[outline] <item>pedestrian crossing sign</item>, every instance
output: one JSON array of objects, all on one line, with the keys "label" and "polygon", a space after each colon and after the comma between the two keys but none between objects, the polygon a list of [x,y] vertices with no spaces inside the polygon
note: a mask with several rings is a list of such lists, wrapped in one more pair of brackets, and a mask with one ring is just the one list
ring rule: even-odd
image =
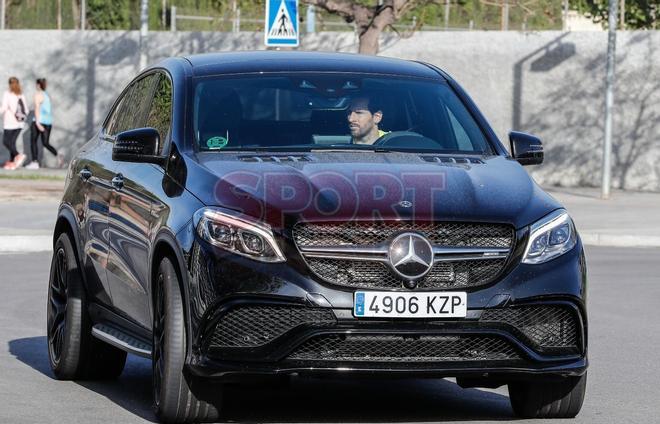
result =
[{"label": "pedestrian crossing sign", "polygon": [[299,45],[298,0],[266,0],[266,7],[265,32],[265,45],[271,47],[295,47]]}]

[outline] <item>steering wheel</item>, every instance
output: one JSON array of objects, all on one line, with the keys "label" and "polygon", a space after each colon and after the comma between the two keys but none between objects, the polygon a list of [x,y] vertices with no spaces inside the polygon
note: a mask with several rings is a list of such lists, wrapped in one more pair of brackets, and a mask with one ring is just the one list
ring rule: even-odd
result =
[{"label": "steering wheel", "polygon": [[375,141],[372,145],[387,147],[403,147],[414,148],[437,149],[441,146],[435,141],[418,133],[410,131],[394,131],[384,135]]}]

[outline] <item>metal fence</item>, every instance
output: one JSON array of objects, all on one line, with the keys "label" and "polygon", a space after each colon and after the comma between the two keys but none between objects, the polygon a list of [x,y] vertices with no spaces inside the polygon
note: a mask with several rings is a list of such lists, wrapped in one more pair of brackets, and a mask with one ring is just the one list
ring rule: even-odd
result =
[{"label": "metal fence", "polygon": [[[103,29],[130,30],[139,28],[140,2],[129,0],[110,0],[90,2],[90,0],[0,0],[0,29]],[[456,4],[454,0],[446,0],[445,4],[436,3],[433,7],[409,13],[389,30],[404,31],[412,29],[423,31],[464,30],[528,30],[561,29],[563,12],[560,2],[553,8],[531,15],[516,6],[515,0],[503,0],[500,5],[483,3],[477,8],[467,5]],[[241,31],[262,31],[264,26],[264,1],[230,0],[219,2],[208,0],[149,0],[149,27],[151,31],[170,30],[236,32]],[[313,15],[315,31],[353,31],[354,27],[336,16],[316,8]],[[308,6],[301,3],[301,21],[309,20]],[[305,32],[308,28],[305,22],[301,22],[301,32]]]}]

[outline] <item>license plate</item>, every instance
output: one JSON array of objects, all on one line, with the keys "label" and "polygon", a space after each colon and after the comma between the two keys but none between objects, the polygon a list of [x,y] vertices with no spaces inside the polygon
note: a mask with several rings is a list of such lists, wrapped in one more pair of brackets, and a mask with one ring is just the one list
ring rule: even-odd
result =
[{"label": "license plate", "polygon": [[411,293],[364,291],[357,291],[354,295],[354,316],[359,317],[404,318],[465,318],[467,313],[467,292],[425,292]]}]

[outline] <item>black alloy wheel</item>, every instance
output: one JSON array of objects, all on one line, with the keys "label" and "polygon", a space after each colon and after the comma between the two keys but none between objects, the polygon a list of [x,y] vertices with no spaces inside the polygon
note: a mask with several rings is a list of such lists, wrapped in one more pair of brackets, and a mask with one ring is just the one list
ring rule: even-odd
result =
[{"label": "black alloy wheel", "polygon": [[160,399],[161,387],[164,376],[164,367],[163,348],[165,341],[164,326],[165,328],[165,310],[163,284],[163,275],[159,273],[157,281],[154,305],[153,343],[152,354],[153,380],[153,394],[156,411],[160,409]]},{"label": "black alloy wheel", "polygon": [[64,246],[60,246],[54,254],[53,263],[53,269],[49,284],[47,319],[47,331],[49,353],[51,360],[54,365],[59,365],[64,347],[67,325],[68,283],[67,255]]}]

